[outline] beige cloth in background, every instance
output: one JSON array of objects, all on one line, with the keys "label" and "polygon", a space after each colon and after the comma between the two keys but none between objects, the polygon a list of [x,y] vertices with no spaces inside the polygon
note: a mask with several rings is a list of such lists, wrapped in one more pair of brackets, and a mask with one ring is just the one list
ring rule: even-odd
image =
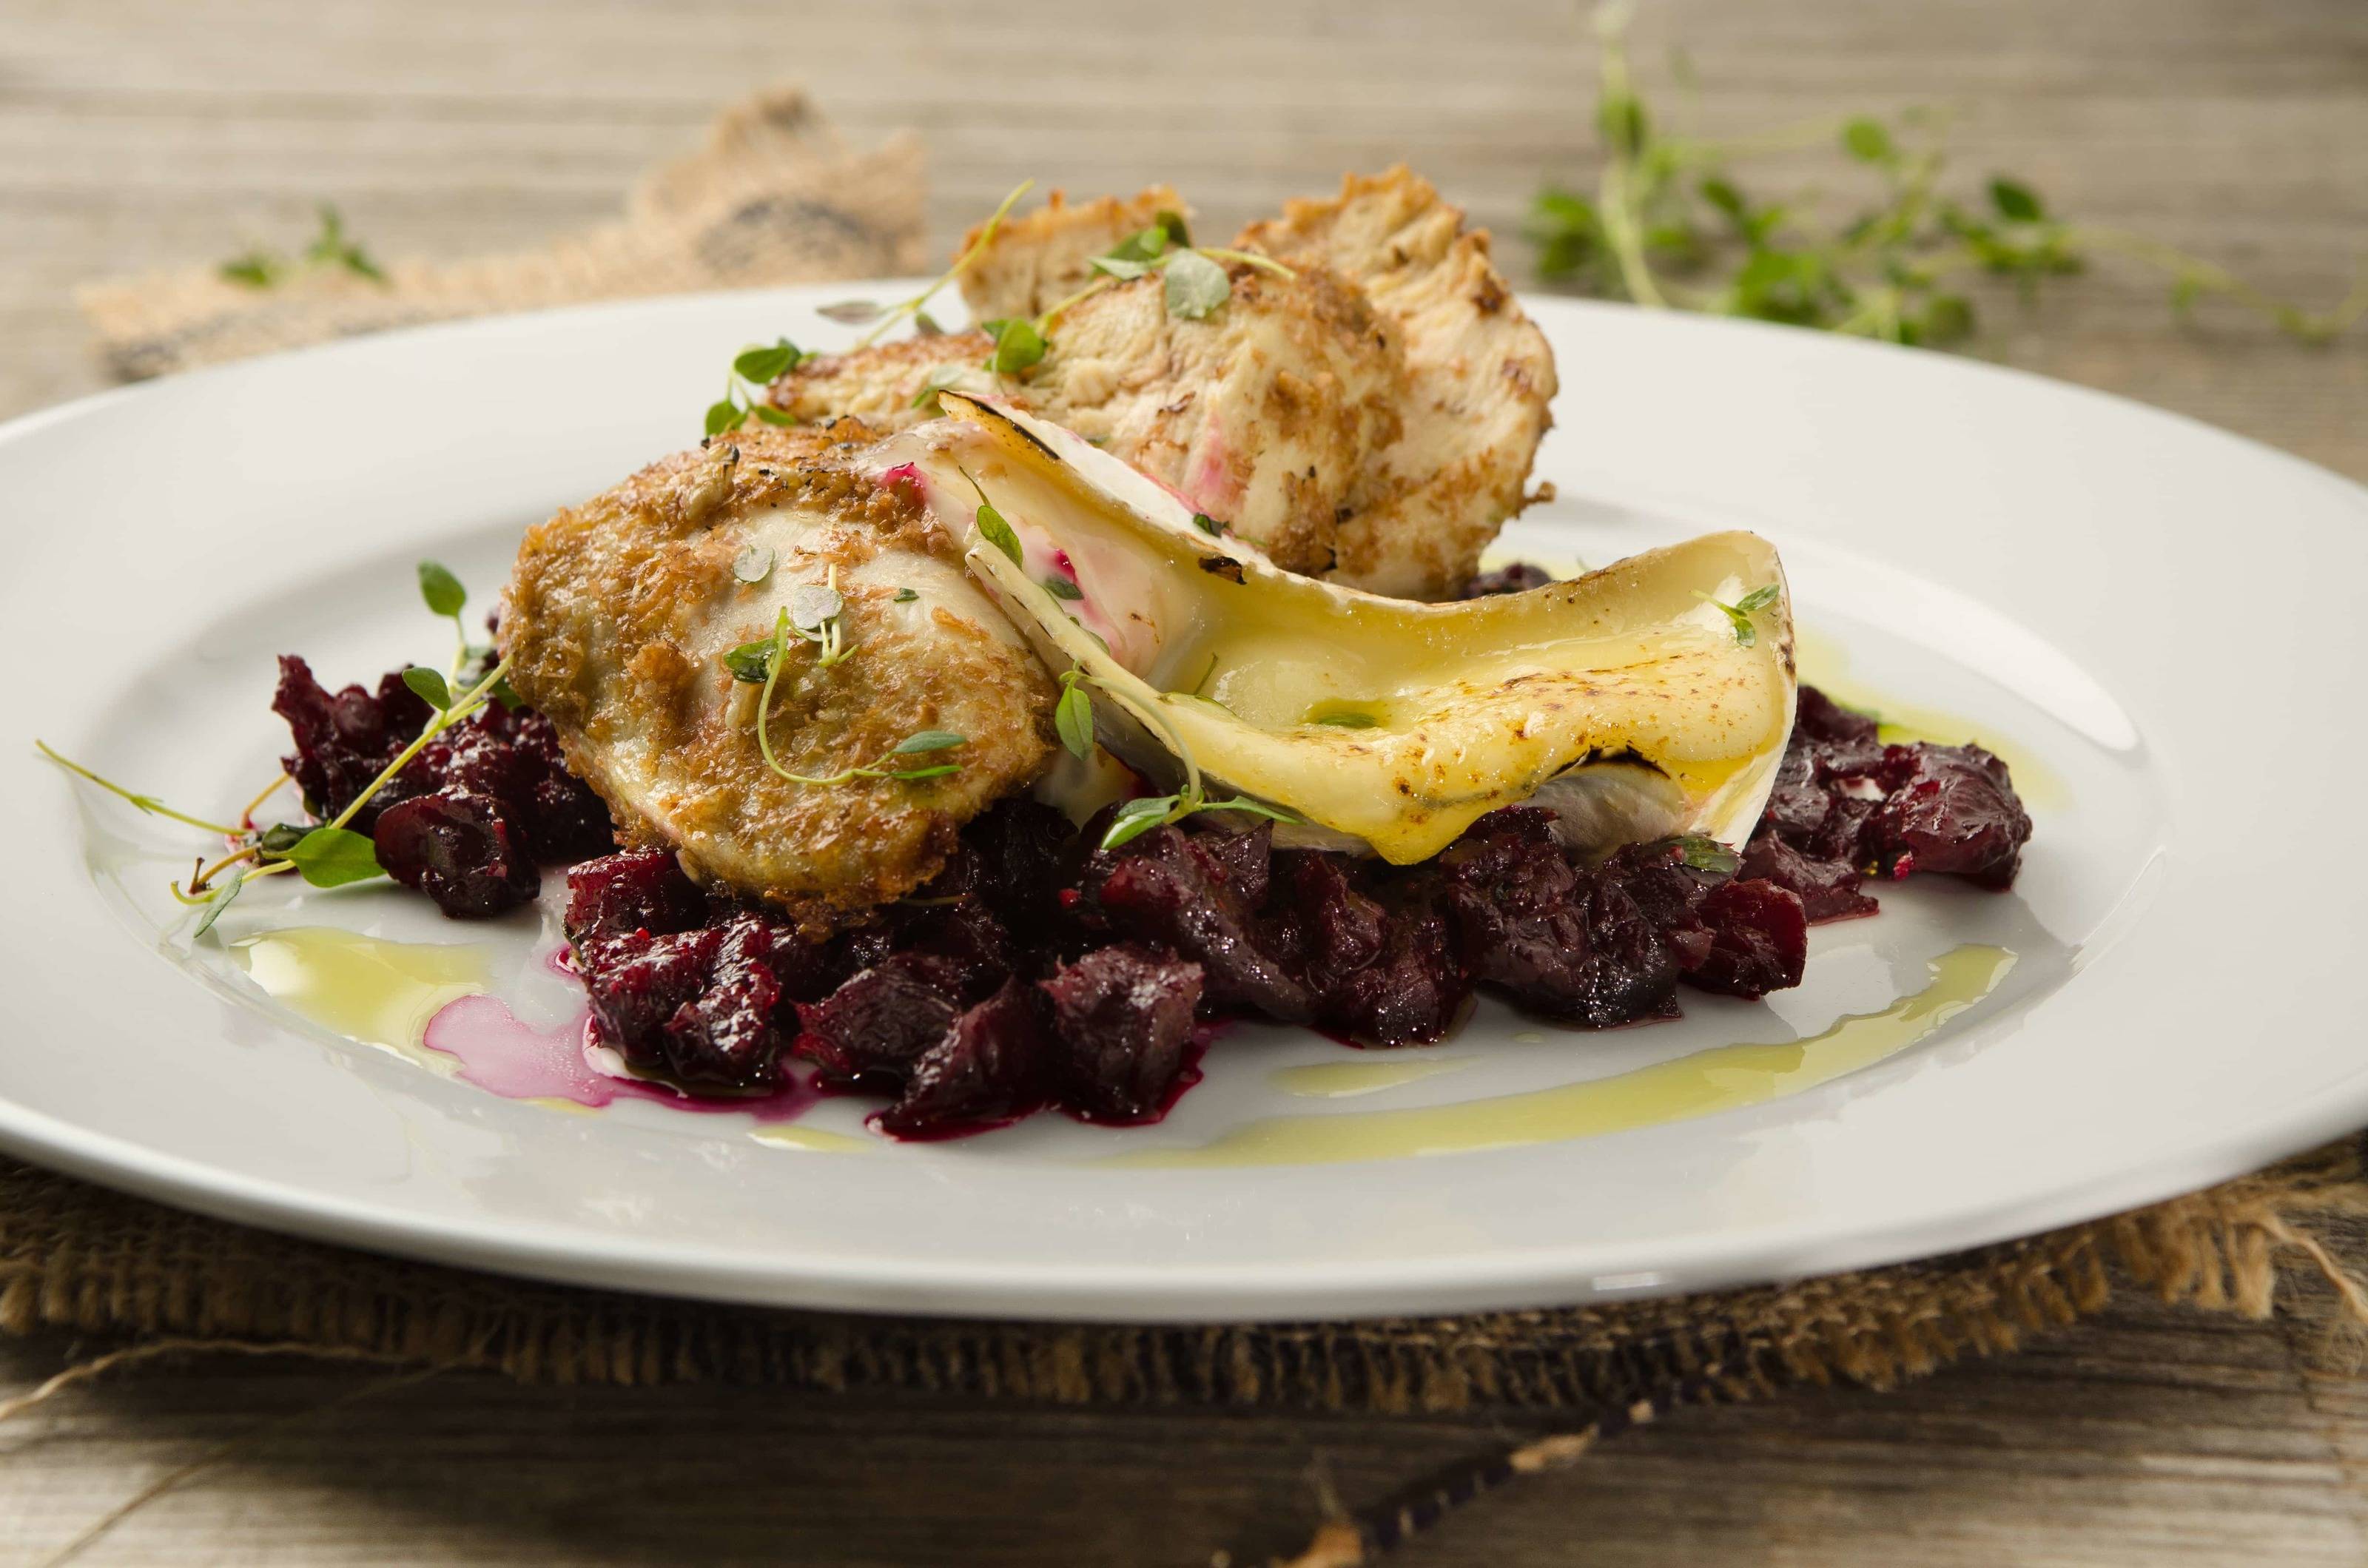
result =
[{"label": "beige cloth in background", "polygon": [[[721,1379],[823,1389],[899,1388],[1076,1403],[1199,1403],[1389,1411],[1531,1410],[1588,1417],[1690,1397],[1747,1397],[1796,1378],[1890,1381],[1966,1354],[1991,1354],[2101,1307],[2117,1279],[2176,1301],[2262,1316],[2271,1310],[2281,1261],[2300,1262],[2357,1321],[2368,1322],[2368,1300],[2319,1238],[2368,1212],[2359,1150],[2346,1144],[2137,1213],[1956,1256],[1802,1283],[1585,1309],[1350,1324],[1175,1329],[935,1322],[727,1308],[529,1283],[378,1257],[244,1229],[0,1161],[0,1327],[271,1341],[344,1354],[491,1369],[522,1379],[624,1382]],[[109,363],[131,378],[397,325],[612,297],[923,270],[921,152],[908,135],[874,153],[848,152],[794,90],[779,90],[726,111],[703,152],[649,178],[620,222],[529,254],[456,263],[395,263],[384,287],[350,275],[310,274],[267,290],[225,282],[212,268],[92,287],[82,295]]]},{"label": "beige cloth in background", "polygon": [[851,152],[798,90],[783,86],[734,106],[719,117],[702,151],[650,175],[632,196],[622,220],[533,252],[452,262],[400,261],[387,266],[384,284],[340,269],[306,270],[268,289],[227,280],[216,267],[91,284],[77,293],[108,365],[122,378],[138,379],[324,340],[432,322],[617,298],[906,274],[924,270],[924,159],[917,138],[905,131],[874,152]]}]

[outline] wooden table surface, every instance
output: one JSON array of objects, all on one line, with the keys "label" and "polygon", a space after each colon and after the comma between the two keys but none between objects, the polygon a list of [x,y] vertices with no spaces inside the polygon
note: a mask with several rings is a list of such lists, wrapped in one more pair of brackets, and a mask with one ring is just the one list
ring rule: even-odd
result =
[{"label": "wooden table surface", "polygon": [[[227,256],[256,238],[296,242],[324,198],[383,256],[502,250],[604,218],[644,166],[690,145],[717,103],[760,82],[802,80],[856,140],[909,124],[928,137],[939,242],[1028,174],[1085,192],[1173,179],[1218,227],[1359,168],[1406,158],[1503,232],[1543,175],[1587,171],[1588,49],[1571,8],[1500,0],[1201,0],[1191,5],[588,0],[0,0],[0,415],[99,387],[68,291],[94,275]],[[88,1546],[86,1562],[1254,1562],[1297,1543],[1327,1484],[1360,1501],[1499,1437],[1492,1423],[1053,1412],[717,1391],[541,1391],[450,1377],[336,1405],[377,1373],[216,1359],[131,1371],[0,1426],[0,1556],[37,1562],[142,1487],[233,1442],[211,1464]],[[1898,1392],[1819,1392],[1760,1408],[1689,1412],[1477,1506],[1403,1554],[1407,1564],[2363,1562],[2368,1560],[2368,1387],[2321,1367],[2317,1332],[2291,1319],[2242,1325],[2137,1303],[2009,1358],[1958,1369]],[[2014,170],[2074,215],[2152,233],[2308,301],[2338,296],[2368,247],[2368,5],[2340,0],[1686,0],[1646,9],[1637,55],[1656,80],[1668,41],[1684,40],[1713,131],[1918,102],[1954,107],[1965,173]],[[2232,313],[2175,327],[2157,279],[2111,269],[1990,315],[1984,353],[2188,412],[2368,479],[2368,335],[2313,352]],[[59,1340],[0,1344],[0,1393],[39,1381],[74,1348]]]}]

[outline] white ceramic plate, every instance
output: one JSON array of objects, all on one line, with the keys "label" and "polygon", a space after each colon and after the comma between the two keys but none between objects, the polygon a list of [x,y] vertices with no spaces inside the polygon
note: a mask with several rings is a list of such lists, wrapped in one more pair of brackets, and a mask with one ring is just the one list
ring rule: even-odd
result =
[{"label": "white ceramic plate", "polygon": [[[843,341],[810,307],[870,287],[640,302],[390,335],[107,394],[0,429],[0,498],[10,552],[0,612],[10,693],[0,795],[14,830],[0,933],[10,1028],[0,1059],[0,1143],[13,1153],[191,1208],[350,1244],[555,1278],[737,1300],[880,1310],[1137,1319],[1254,1318],[1521,1306],[1791,1276],[1963,1248],[2203,1186],[2368,1120],[2368,1077],[2349,990],[2368,924],[2347,876],[2368,735],[2355,722],[2368,564],[2368,492],[2284,456],[2147,408],[1973,363],[1782,330],[1540,301],[1565,383],[1537,472],[1560,492],[1511,531],[1514,552],[1597,562],[1703,528],[1755,527],[1784,551],[1816,677],[1933,730],[1976,733],[2014,760],[2038,824],[2020,887],[2003,897],[1950,885],[1886,891],[1884,915],[1816,932],[1808,983],[1761,1006],[1690,995],[1684,1023],[1587,1037],[1486,1010],[1445,1046],[1382,1059],[1285,1030],[1241,1029],[1211,1054],[1208,1078],[1156,1130],[1091,1129],[1054,1116],[953,1144],[891,1145],[863,1133],[860,1103],[832,1101],[789,1127],[630,1101],[596,1112],[498,1096],[450,1074],[449,1059],[359,1045],[261,988],[284,982],[290,924],[464,948],[410,956],[464,989],[479,975],[531,1023],[563,1024],[571,1003],[533,911],[479,929],[389,891],[250,893],[210,941],[192,946],[163,885],[201,846],[35,761],[36,733],[109,773],[210,812],[234,812],[286,738],[267,708],[277,652],[302,651],[332,684],[445,653],[449,633],[417,606],[411,563],[434,554],[489,597],[521,528],[689,439],[734,349],[751,340]],[[1369,1068],[1448,1069],[1381,1087]]]}]

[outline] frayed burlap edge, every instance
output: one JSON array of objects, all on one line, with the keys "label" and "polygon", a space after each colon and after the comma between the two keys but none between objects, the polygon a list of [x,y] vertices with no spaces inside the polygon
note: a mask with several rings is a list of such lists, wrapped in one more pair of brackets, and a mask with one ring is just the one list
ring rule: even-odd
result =
[{"label": "frayed burlap edge", "polygon": [[924,165],[918,138],[902,132],[876,151],[850,152],[797,88],[778,87],[734,106],[719,117],[700,153],[655,172],[631,198],[623,220],[527,253],[451,262],[394,261],[381,284],[339,269],[309,269],[262,290],[228,280],[213,267],[95,283],[76,292],[108,366],[131,380],[326,340],[452,319],[619,298],[911,273],[924,266]]},{"label": "frayed burlap edge", "polygon": [[335,1353],[485,1369],[529,1381],[631,1384],[713,1381],[815,1390],[894,1390],[1082,1404],[1186,1404],[1389,1412],[1603,1411],[1691,1390],[1685,1397],[1748,1398],[1784,1383],[1841,1380],[1883,1386],[1967,1356],[1996,1354],[2101,1309],[2119,1284],[2193,1306],[2260,1317],[2271,1312],[2283,1264],[2322,1275],[2364,1317],[2368,1301],[2314,1234],[2332,1218],[2368,1214],[2360,1146],[2349,1142],[2138,1212],[1936,1260],[1759,1289],[1568,1310],[1336,1324],[1167,1328],[962,1322],[738,1309],[523,1282],[363,1255],[205,1220],[28,1167],[0,1165],[0,1329],[288,1343]]}]

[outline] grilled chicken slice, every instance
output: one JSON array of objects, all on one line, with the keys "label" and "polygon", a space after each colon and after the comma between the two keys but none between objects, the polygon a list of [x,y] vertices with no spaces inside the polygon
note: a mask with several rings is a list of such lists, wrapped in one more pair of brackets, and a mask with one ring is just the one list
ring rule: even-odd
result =
[{"label": "grilled chicken slice", "polygon": [[[848,413],[893,429],[931,415],[931,385],[999,397],[1097,440],[1291,569],[1381,593],[1436,599],[1459,590],[1503,520],[1516,512],[1555,382],[1550,350],[1489,261],[1487,241],[1427,184],[1401,168],[1373,178],[1350,178],[1337,200],[1293,203],[1281,220],[1247,229],[1238,248],[1269,250],[1294,267],[1293,281],[1233,265],[1234,296],[1204,322],[1168,318],[1155,277],[1099,292],[1058,317],[1044,360],[1015,380],[987,373],[988,339],[976,332],[901,342],[803,362],[773,387],[772,402],[804,420]],[[1042,310],[1084,278],[1083,261],[1151,222],[1174,193],[1157,188],[1129,200],[1053,207],[1007,223],[979,260],[993,269],[965,286],[981,318]]]},{"label": "grilled chicken slice", "polygon": [[[873,434],[849,420],[835,430],[753,428],[657,462],[618,487],[529,530],[505,596],[498,633],[518,693],[555,722],[572,767],[602,796],[631,839],[675,847],[694,877],[766,897],[817,936],[856,911],[905,894],[939,870],[968,818],[1036,778],[1050,759],[1053,683],[1023,642],[965,574],[958,546],[919,507],[916,487],[885,483],[849,466]],[[917,781],[857,776],[836,783],[795,783],[767,766],[757,730],[760,687],[733,678],[724,653],[768,635],[797,586],[824,583],[833,567],[844,606],[839,620],[846,655],[825,669],[817,644],[791,636],[765,727],[774,756],[790,773],[825,778],[887,759],[899,743],[925,730],[962,735],[961,746],[894,760],[893,768],[956,762],[960,771]],[[746,583],[768,551],[770,573]]]},{"label": "grilled chicken slice", "polygon": [[801,364],[773,388],[772,401],[803,421],[848,413],[879,426],[904,427],[935,415],[930,385],[1004,397],[1099,443],[1262,549],[1287,570],[1315,575],[1335,567],[1349,505],[1365,470],[1395,436],[1405,378],[1392,327],[1371,310],[1361,293],[1319,266],[1287,278],[1237,262],[1228,270],[1233,290],[1224,307],[1200,322],[1170,315],[1156,276],[1121,284],[1089,297],[1058,317],[1046,358],[1019,382],[1002,381],[980,369],[992,346],[977,333],[910,339]]},{"label": "grilled chicken slice", "polygon": [[[994,235],[962,275],[962,291],[974,322],[1037,316],[1092,280],[1091,258],[1106,254],[1130,236],[1157,223],[1163,212],[1190,216],[1181,199],[1172,187],[1157,185],[1127,199],[1105,197],[1076,205],[1067,203],[1064,191],[1052,191],[1044,207],[999,223]],[[983,223],[966,233],[960,250],[966,251],[980,239]]]},{"label": "grilled chicken slice", "polygon": [[1397,438],[1380,452],[1341,524],[1336,576],[1372,591],[1436,597],[1440,585],[1463,583],[1500,526],[1523,506],[1523,489],[1557,384],[1552,352],[1540,329],[1522,313],[1491,261],[1487,232],[1465,229],[1462,211],[1443,202],[1433,186],[1399,165],[1378,176],[1348,176],[1337,199],[1288,201],[1282,219],[1252,223],[1238,235],[1237,248],[1261,251],[1294,267],[1323,266],[1356,281],[1374,307],[1400,334],[1406,379]]}]

